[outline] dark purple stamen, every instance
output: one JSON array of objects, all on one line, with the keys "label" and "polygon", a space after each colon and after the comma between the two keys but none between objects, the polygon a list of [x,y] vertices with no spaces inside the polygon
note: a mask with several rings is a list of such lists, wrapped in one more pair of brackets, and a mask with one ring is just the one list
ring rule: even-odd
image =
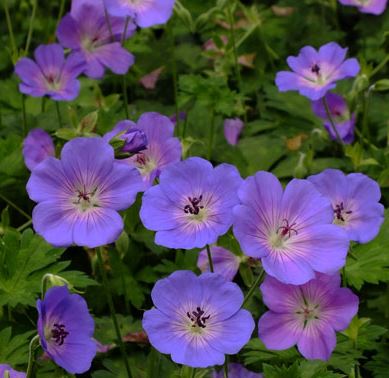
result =
[{"label": "dark purple stamen", "polygon": [[285,225],[280,226],[277,230],[277,234],[281,229],[281,236],[283,237],[287,235],[288,235],[289,239],[291,236],[291,232],[293,232],[297,235],[298,234],[297,230],[292,227],[296,225],[296,223],[295,222],[289,225],[289,223],[287,219],[283,219],[283,223],[285,223]]},{"label": "dark purple stamen", "polygon": [[63,345],[64,341],[69,334],[69,332],[66,332],[65,329],[65,325],[56,323],[53,325],[54,327],[51,331],[52,335],[52,339],[54,339],[55,343],[60,346],[61,345]]},{"label": "dark purple stamen", "polygon": [[316,64],[314,64],[311,68],[311,72],[316,74],[317,75],[321,74],[320,73],[320,67]]},{"label": "dark purple stamen", "polygon": [[202,200],[202,196],[201,194],[198,198],[196,197],[188,197],[190,204],[186,205],[184,208],[184,212],[188,214],[192,214],[196,215],[199,214],[200,210],[204,208],[204,206],[200,205],[200,204]]},{"label": "dark purple stamen", "polygon": [[202,316],[206,313],[199,307],[198,308],[197,306],[196,311],[192,311],[192,315],[190,312],[187,312],[187,317],[193,322],[192,327],[196,327],[197,326],[201,328],[206,328],[206,322],[210,317],[210,315],[206,316]]},{"label": "dark purple stamen", "polygon": [[136,156],[136,162],[140,165],[145,165],[146,163],[146,158],[145,154],[141,153],[138,153]]},{"label": "dark purple stamen", "polygon": [[341,203],[336,205],[334,211],[334,213],[337,219],[343,221],[344,223],[345,219],[343,217],[343,211],[346,214],[350,214],[353,212],[351,211],[345,211],[344,206],[342,201]]}]

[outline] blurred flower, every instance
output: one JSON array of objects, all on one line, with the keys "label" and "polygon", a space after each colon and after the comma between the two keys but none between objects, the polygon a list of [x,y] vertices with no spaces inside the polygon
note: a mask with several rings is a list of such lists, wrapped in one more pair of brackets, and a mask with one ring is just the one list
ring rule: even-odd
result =
[{"label": "blurred flower", "polygon": [[[343,97],[333,93],[327,93],[325,97],[327,101],[331,116],[339,134],[344,143],[348,144],[352,143],[354,139],[355,120],[355,114],[350,115],[350,113],[346,102]],[[312,101],[312,109],[315,115],[325,120],[324,125],[332,140],[336,140],[337,137],[331,126],[330,120],[329,120],[322,100]]]},{"label": "blurred flower", "polygon": [[157,281],[151,294],[155,308],[145,311],[142,324],[153,347],[162,353],[170,354],[174,362],[189,366],[202,368],[224,364],[225,354],[237,354],[249,340],[254,328],[254,322],[251,314],[246,310],[241,309],[243,301],[243,295],[239,286],[234,283],[226,281],[222,276],[214,273],[204,273],[198,277],[192,271],[176,271],[166,278]]},{"label": "blurred flower", "polygon": [[333,208],[333,223],[343,228],[347,232],[349,239],[362,243],[366,243],[374,239],[377,235],[384,220],[384,206],[379,203],[381,196],[381,192],[378,183],[362,173],[353,173],[346,175],[341,170],[327,169],[319,174],[308,177],[308,178],[322,194],[330,200]]},{"label": "blurred flower", "polygon": [[275,176],[267,172],[261,171],[245,180],[238,193],[241,204],[234,208],[234,234],[245,254],[252,257],[261,258],[264,270],[270,275],[283,282],[297,285],[305,283],[315,277],[315,272],[334,273],[344,266],[349,244],[346,232],[332,223],[333,219],[333,212],[330,201],[325,197],[307,180],[294,179],[283,189],[281,184]]},{"label": "blurred flower", "polygon": [[[178,116],[178,120],[181,122],[184,122],[187,118],[187,113],[185,112],[179,112]],[[177,118],[176,113],[169,118],[176,127],[177,122]]]},{"label": "blurred flower", "polygon": [[148,74],[144,76],[139,80],[142,85],[145,89],[155,89],[157,83],[161,74],[165,68],[163,67],[161,67],[154,70]]},{"label": "blurred flower", "polygon": [[[109,26],[106,19],[103,0],[73,0],[71,10],[61,21],[58,27],[57,34],[58,40],[64,47],[73,49],[72,54],[86,61],[84,73],[91,78],[98,79],[102,78],[106,67],[116,74],[125,74],[134,62],[134,56],[127,51],[120,43],[123,34],[125,30],[126,20],[122,17],[109,17]],[[130,37],[134,32],[136,28],[132,22],[128,23],[126,31],[126,38]]]},{"label": "blurred flower", "polygon": [[114,16],[124,16],[131,17],[139,27],[144,28],[166,23],[170,18],[172,16],[175,0],[104,0],[109,13]]},{"label": "blurred flower", "polygon": [[281,92],[293,90],[299,91],[300,94],[312,100],[316,100],[320,99],[330,90],[336,87],[336,81],[346,78],[355,77],[358,73],[360,69],[359,62],[354,58],[344,60],[347,53],[347,48],[343,49],[336,42],[331,42],[322,46],[318,51],[310,46],[303,47],[297,57],[292,56],[288,57],[287,62],[293,72],[285,71],[278,72],[276,78],[276,84]]},{"label": "blurred flower", "polygon": [[387,3],[387,0],[339,0],[339,1],[342,5],[351,6],[356,6],[360,12],[378,15],[382,14],[385,11]]},{"label": "blurred flower", "polygon": [[60,160],[50,157],[37,166],[33,171],[27,185],[27,190],[30,198],[39,204],[33,210],[33,225],[36,232],[42,236],[51,244],[55,246],[69,246],[73,244],[92,248],[114,242],[123,230],[123,220],[117,211],[126,209],[134,203],[137,194],[143,187],[141,178],[137,170],[115,161],[113,148],[101,138],[75,138],[67,143],[63,147]]},{"label": "blurred flower", "polygon": [[[5,377],[14,378],[24,378],[26,377],[26,373],[17,371],[13,369],[12,368],[10,365],[4,364],[0,364],[0,376],[1,378]],[[8,373],[8,375],[5,374]]]},{"label": "blurred flower", "polygon": [[[239,268],[240,263],[240,259],[230,251],[222,247],[216,246],[209,247],[210,248],[214,270],[214,272],[219,274],[223,276],[226,280],[232,281],[237,273]],[[197,265],[199,269],[203,272],[209,272],[209,262],[206,248],[199,253],[198,258]]]},{"label": "blurred flower", "polygon": [[[229,363],[228,366],[228,377],[231,378],[263,378],[263,374],[250,371],[247,369],[242,365],[237,363]],[[212,377],[213,378],[224,378],[224,372],[222,368],[219,372],[213,372]]]},{"label": "blurred flower", "polygon": [[242,130],[244,126],[244,123],[239,118],[235,118],[233,119],[226,119],[224,122],[224,135],[227,141],[230,145],[235,145],[238,143],[238,139]]},{"label": "blurred flower", "polygon": [[38,331],[42,348],[55,363],[71,374],[82,374],[90,369],[91,363],[96,354],[96,343],[93,338],[94,328],[94,321],[92,317],[89,313],[86,301],[79,294],[71,294],[66,286],[51,287],[46,293],[42,301],[38,299],[37,304],[37,309],[39,314],[38,323]]},{"label": "blurred flower", "polygon": [[299,352],[307,359],[315,359],[328,360],[336,345],[336,331],[341,331],[347,328],[353,317],[357,314],[359,301],[357,296],[348,288],[340,288],[340,274],[330,275],[318,274],[316,278],[301,286],[289,285],[284,284],[271,277],[267,276],[260,288],[262,293],[263,301],[270,310],[259,319],[258,326],[259,337],[268,349],[279,350],[287,349],[297,344]]},{"label": "blurred flower", "polygon": [[125,162],[130,165],[137,168],[141,174],[146,188],[152,185],[153,182],[168,165],[180,161],[182,151],[181,144],[178,138],[173,137],[174,131],[174,125],[169,118],[158,113],[149,112],[142,114],[137,123],[127,120],[119,122],[111,132],[105,134],[104,139],[108,140],[112,137],[119,131],[128,131],[134,129],[143,131],[146,136],[148,144],[146,150],[142,151],[127,159],[121,160],[121,162]]},{"label": "blurred flower", "polygon": [[238,171],[233,165],[222,164],[214,168],[209,161],[197,157],[193,157],[170,166],[162,172],[159,184],[148,189],[143,196],[140,217],[145,227],[150,230],[157,231],[155,238],[155,243],[170,248],[180,248],[184,249],[201,248],[216,242],[219,236],[225,234],[232,225],[233,217],[232,210],[234,205],[238,204],[237,191],[242,180]]},{"label": "blurred flower", "polygon": [[25,164],[30,171],[31,171],[41,162],[50,156],[55,156],[55,149],[53,141],[50,135],[45,131],[39,128],[35,128],[30,131],[27,136],[24,140],[23,145],[23,155]]},{"label": "blurred flower", "polygon": [[85,61],[79,56],[71,55],[65,59],[63,48],[58,44],[51,44],[47,45],[41,45],[34,51],[35,61],[28,58],[23,58],[19,59],[15,66],[15,72],[22,82],[19,85],[20,92],[34,97],[42,97],[46,95],[57,101],[70,101],[74,99],[78,96],[80,88],[80,82],[76,79],[83,71],[85,67]]}]

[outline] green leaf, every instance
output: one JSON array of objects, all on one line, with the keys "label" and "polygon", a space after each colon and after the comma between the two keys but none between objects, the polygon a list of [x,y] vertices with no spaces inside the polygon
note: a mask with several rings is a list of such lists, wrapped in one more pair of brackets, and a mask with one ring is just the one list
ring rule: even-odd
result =
[{"label": "green leaf", "polygon": [[0,331],[0,363],[6,363],[12,365],[18,365],[26,363],[28,361],[28,357],[29,343],[32,336],[37,331],[31,331],[20,334],[12,337],[12,331],[11,326]]},{"label": "green leaf", "polygon": [[265,377],[268,378],[286,378],[284,377],[293,378],[300,378],[300,376],[298,362],[296,361],[295,363],[290,366],[280,365],[282,366],[274,366],[266,364],[263,364],[263,372]]}]

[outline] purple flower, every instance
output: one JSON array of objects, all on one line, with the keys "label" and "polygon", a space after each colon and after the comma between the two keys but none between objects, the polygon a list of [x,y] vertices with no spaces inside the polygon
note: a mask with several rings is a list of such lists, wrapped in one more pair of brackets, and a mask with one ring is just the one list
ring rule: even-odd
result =
[{"label": "purple flower", "polygon": [[145,312],[142,323],[152,346],[162,353],[170,354],[174,362],[190,366],[203,368],[215,365],[223,365],[225,358],[225,354],[237,354],[249,340],[255,326],[251,314],[246,310],[242,310],[243,296],[242,292],[236,284],[225,280],[222,276],[214,273],[204,273],[198,277],[192,271],[176,271],[168,277],[157,281],[151,294],[155,308]]},{"label": "purple flower", "polygon": [[70,101],[74,99],[78,96],[80,88],[80,82],[76,79],[83,71],[85,67],[85,61],[79,56],[71,55],[65,59],[63,48],[58,44],[51,44],[47,45],[41,45],[34,51],[35,61],[28,58],[23,58],[19,59],[15,66],[15,72],[22,81],[19,85],[20,92],[35,97],[42,97],[46,95],[57,101]]},{"label": "purple flower", "polygon": [[27,190],[30,198],[39,204],[34,208],[32,215],[34,230],[41,235],[51,244],[55,246],[69,246],[74,244],[91,248],[114,242],[123,230],[123,220],[117,211],[127,209],[135,200],[136,195],[143,187],[140,175],[137,170],[115,161],[113,148],[101,138],[75,138],[67,143],[63,147],[60,160],[50,157],[37,166],[33,171],[27,185]]},{"label": "purple flower", "polygon": [[224,122],[224,134],[225,138],[230,145],[235,145],[238,143],[238,139],[243,128],[244,127],[244,123],[239,118],[235,118],[233,119],[226,119]]},{"label": "purple flower", "polygon": [[35,128],[30,131],[25,139],[23,143],[23,155],[25,164],[30,171],[31,171],[41,162],[50,156],[55,156],[55,149],[53,141],[49,134],[45,131],[39,128]]},{"label": "purple flower", "polygon": [[268,276],[260,287],[265,305],[270,309],[260,318],[258,323],[259,337],[268,349],[279,350],[287,349],[296,344],[300,353],[307,359],[315,359],[328,360],[336,344],[336,331],[341,331],[347,328],[353,317],[357,314],[359,301],[357,296],[348,288],[340,288],[340,275],[336,274],[331,276],[318,274],[316,278],[303,285],[297,286],[284,284]]},{"label": "purple flower", "polygon": [[330,90],[336,87],[336,81],[346,78],[355,77],[358,73],[360,69],[358,61],[354,58],[344,60],[347,53],[347,48],[343,49],[336,42],[331,42],[320,47],[319,52],[310,46],[303,47],[297,57],[290,56],[287,60],[288,65],[295,72],[284,71],[278,72],[276,78],[276,84],[281,92],[293,90],[299,91],[300,94],[307,97],[312,100],[316,100],[320,99]]},{"label": "purple flower", "polygon": [[347,6],[356,6],[360,12],[378,15],[382,14],[385,11],[387,3],[387,0],[339,0],[340,3]]},{"label": "purple flower", "polygon": [[[84,73],[88,76],[95,79],[99,79],[103,77],[105,68],[109,68],[113,72],[117,74],[125,74],[134,62],[134,56],[121,46],[120,41],[125,30],[126,20],[122,17],[110,17],[108,26],[105,15],[103,0],[73,0],[72,5],[71,12],[64,17],[58,27],[57,36],[60,42],[64,47],[74,49],[72,54],[86,61],[86,64]],[[130,22],[127,28],[126,38],[130,37],[136,28],[134,24]]]},{"label": "purple flower", "polygon": [[130,16],[136,23],[136,24],[142,28],[148,27],[160,24],[165,24],[170,18],[172,16],[175,0],[104,0],[109,13],[115,16]]},{"label": "purple flower", "polygon": [[202,248],[209,244],[215,243],[218,237],[226,233],[232,224],[233,220],[233,207],[239,203],[237,193],[242,180],[237,169],[233,165],[222,164],[214,168],[209,161],[197,157],[193,157],[170,166],[161,173],[159,185],[153,186],[146,191],[143,197],[140,216],[144,226],[150,230],[157,231],[155,238],[155,243],[170,248],[181,248],[185,249]]},{"label": "purple flower", "polygon": [[[236,363],[229,363],[228,366],[228,377],[231,378],[263,378],[263,375],[260,373],[255,373],[246,369],[243,365]],[[213,372],[212,377],[213,378],[224,378],[224,373],[223,369],[218,372]]]},{"label": "purple flower", "polygon": [[381,196],[380,188],[376,181],[361,173],[352,173],[346,176],[341,170],[327,169],[321,173],[308,178],[322,194],[330,200],[333,208],[333,223],[341,227],[347,232],[349,239],[362,243],[366,243],[374,239],[378,233],[384,220],[384,206],[379,203]]},{"label": "purple flower", "polygon": [[[187,113],[185,112],[179,112],[178,114],[178,121],[180,122],[184,122],[187,118]],[[177,115],[175,114],[174,114],[168,119],[170,119],[175,126],[176,126],[177,122]]]},{"label": "purple flower", "polygon": [[[346,102],[343,97],[333,93],[327,93],[325,97],[327,101],[331,116],[339,134],[344,143],[349,144],[353,142],[354,138],[355,120],[356,122],[355,114],[354,112],[351,116]],[[312,109],[316,116],[320,117],[325,121],[324,126],[332,140],[336,140],[337,137],[331,126],[330,120],[328,119],[324,105],[322,100],[312,101]]]},{"label": "purple flower", "polygon": [[283,282],[297,285],[305,283],[315,277],[315,272],[334,273],[344,266],[349,243],[346,233],[341,228],[331,224],[333,220],[333,210],[329,201],[307,180],[294,179],[287,185],[284,191],[278,179],[270,173],[261,171],[245,180],[238,193],[241,204],[235,207],[234,233],[244,253],[255,258],[262,258],[262,262],[265,272]]},{"label": "purple flower", "polygon": [[[232,281],[237,273],[239,268],[240,262],[239,257],[235,255],[231,252],[225,248],[216,246],[209,247],[210,248],[214,270],[214,272],[219,274],[223,276],[226,280]],[[203,272],[209,272],[209,262],[206,248],[199,253],[197,264],[198,268]]]},{"label": "purple flower", "polygon": [[104,135],[104,140],[110,141],[113,137],[117,137],[124,141],[124,145],[121,150],[123,152],[127,152],[133,154],[137,153],[146,149],[148,143],[146,135],[144,131],[136,128],[129,128],[129,124],[131,126],[134,124],[130,121],[120,121],[115,127],[112,131]]},{"label": "purple flower", "polygon": [[10,365],[4,364],[0,364],[0,376],[1,378],[6,377],[6,373],[8,373],[9,378],[24,378],[26,377],[26,373],[17,371],[13,369],[12,368]]},{"label": "purple flower", "polygon": [[37,300],[37,309],[39,314],[38,323],[38,332],[40,339],[40,343],[43,349],[54,362],[71,374],[79,374],[90,370],[91,363],[96,354],[96,343],[93,338],[94,328],[94,322],[92,317],[89,313],[86,301],[79,294],[71,294],[66,286],[54,286],[47,290],[44,300]]},{"label": "purple flower", "polygon": [[143,131],[147,139],[147,149],[136,154],[130,158],[125,160],[129,165],[138,169],[142,176],[146,187],[151,186],[155,178],[159,176],[162,171],[171,164],[180,161],[182,152],[182,148],[178,138],[173,137],[174,131],[174,125],[167,117],[155,112],[149,112],[143,114],[139,119],[137,123],[127,120],[119,122],[112,131],[104,135],[104,139],[108,141],[120,132],[128,132],[133,129],[139,130]]}]

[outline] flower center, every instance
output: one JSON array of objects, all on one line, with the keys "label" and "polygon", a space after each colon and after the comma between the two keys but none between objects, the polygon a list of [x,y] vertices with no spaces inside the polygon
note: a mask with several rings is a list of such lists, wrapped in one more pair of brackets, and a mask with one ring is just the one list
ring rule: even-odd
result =
[{"label": "flower center", "polygon": [[135,160],[135,164],[142,176],[146,176],[156,169],[157,167],[157,163],[151,158],[142,152],[136,154]]},{"label": "flower center", "polygon": [[188,197],[189,204],[185,205],[184,210],[185,213],[187,214],[198,215],[201,209],[205,208],[204,207],[201,203],[203,197],[201,194],[198,198],[196,197]]},{"label": "flower center", "polygon": [[60,82],[57,78],[57,75],[54,73],[50,73],[45,76],[46,80],[46,85],[49,90],[57,90],[61,87]]},{"label": "flower center", "polygon": [[96,197],[97,187],[90,191],[88,191],[84,185],[82,189],[77,189],[76,188],[74,197],[72,198],[72,202],[80,211],[84,212],[91,208],[96,207],[98,207],[98,202]]},{"label": "flower center", "polygon": [[311,72],[316,74],[318,77],[320,74],[320,66],[319,68],[318,64],[314,64],[311,68]]},{"label": "flower center", "polygon": [[283,219],[282,224],[277,230],[277,234],[278,234],[283,238],[285,238],[287,236],[289,239],[294,232],[296,236],[298,234],[297,230],[294,228],[293,228],[296,224],[296,222],[289,224],[289,222],[287,219]]},{"label": "flower center", "polygon": [[334,223],[340,225],[344,224],[346,221],[345,216],[350,214],[353,212],[350,210],[346,211],[344,208],[344,206],[343,202],[340,202],[340,204],[336,204],[335,208],[333,209],[335,217],[334,219]]},{"label": "flower center", "polygon": [[89,52],[93,52],[97,47],[99,47],[101,37],[98,35],[96,35],[93,37],[86,35],[81,40],[81,44],[84,50]]},{"label": "flower center", "polygon": [[65,331],[65,325],[61,324],[54,323],[53,326],[53,328],[51,330],[51,339],[58,345],[63,345],[64,341],[69,334],[69,332]]},{"label": "flower center", "polygon": [[281,225],[274,231],[270,234],[269,241],[271,248],[276,249],[283,249],[285,246],[285,242],[290,239],[293,235],[297,235],[298,231],[294,228],[296,224],[296,221],[289,225],[289,221],[287,219],[283,219]]},{"label": "flower center", "polygon": [[205,311],[203,310],[198,306],[195,311],[189,312],[189,310],[186,314],[192,323],[192,328],[206,328],[206,323],[207,321],[210,317],[210,315],[205,316]]},{"label": "flower center", "polygon": [[304,329],[309,321],[320,319],[319,318],[319,313],[320,311],[319,304],[311,304],[307,302],[305,298],[303,298],[304,302],[300,308],[295,312],[304,323]]}]

